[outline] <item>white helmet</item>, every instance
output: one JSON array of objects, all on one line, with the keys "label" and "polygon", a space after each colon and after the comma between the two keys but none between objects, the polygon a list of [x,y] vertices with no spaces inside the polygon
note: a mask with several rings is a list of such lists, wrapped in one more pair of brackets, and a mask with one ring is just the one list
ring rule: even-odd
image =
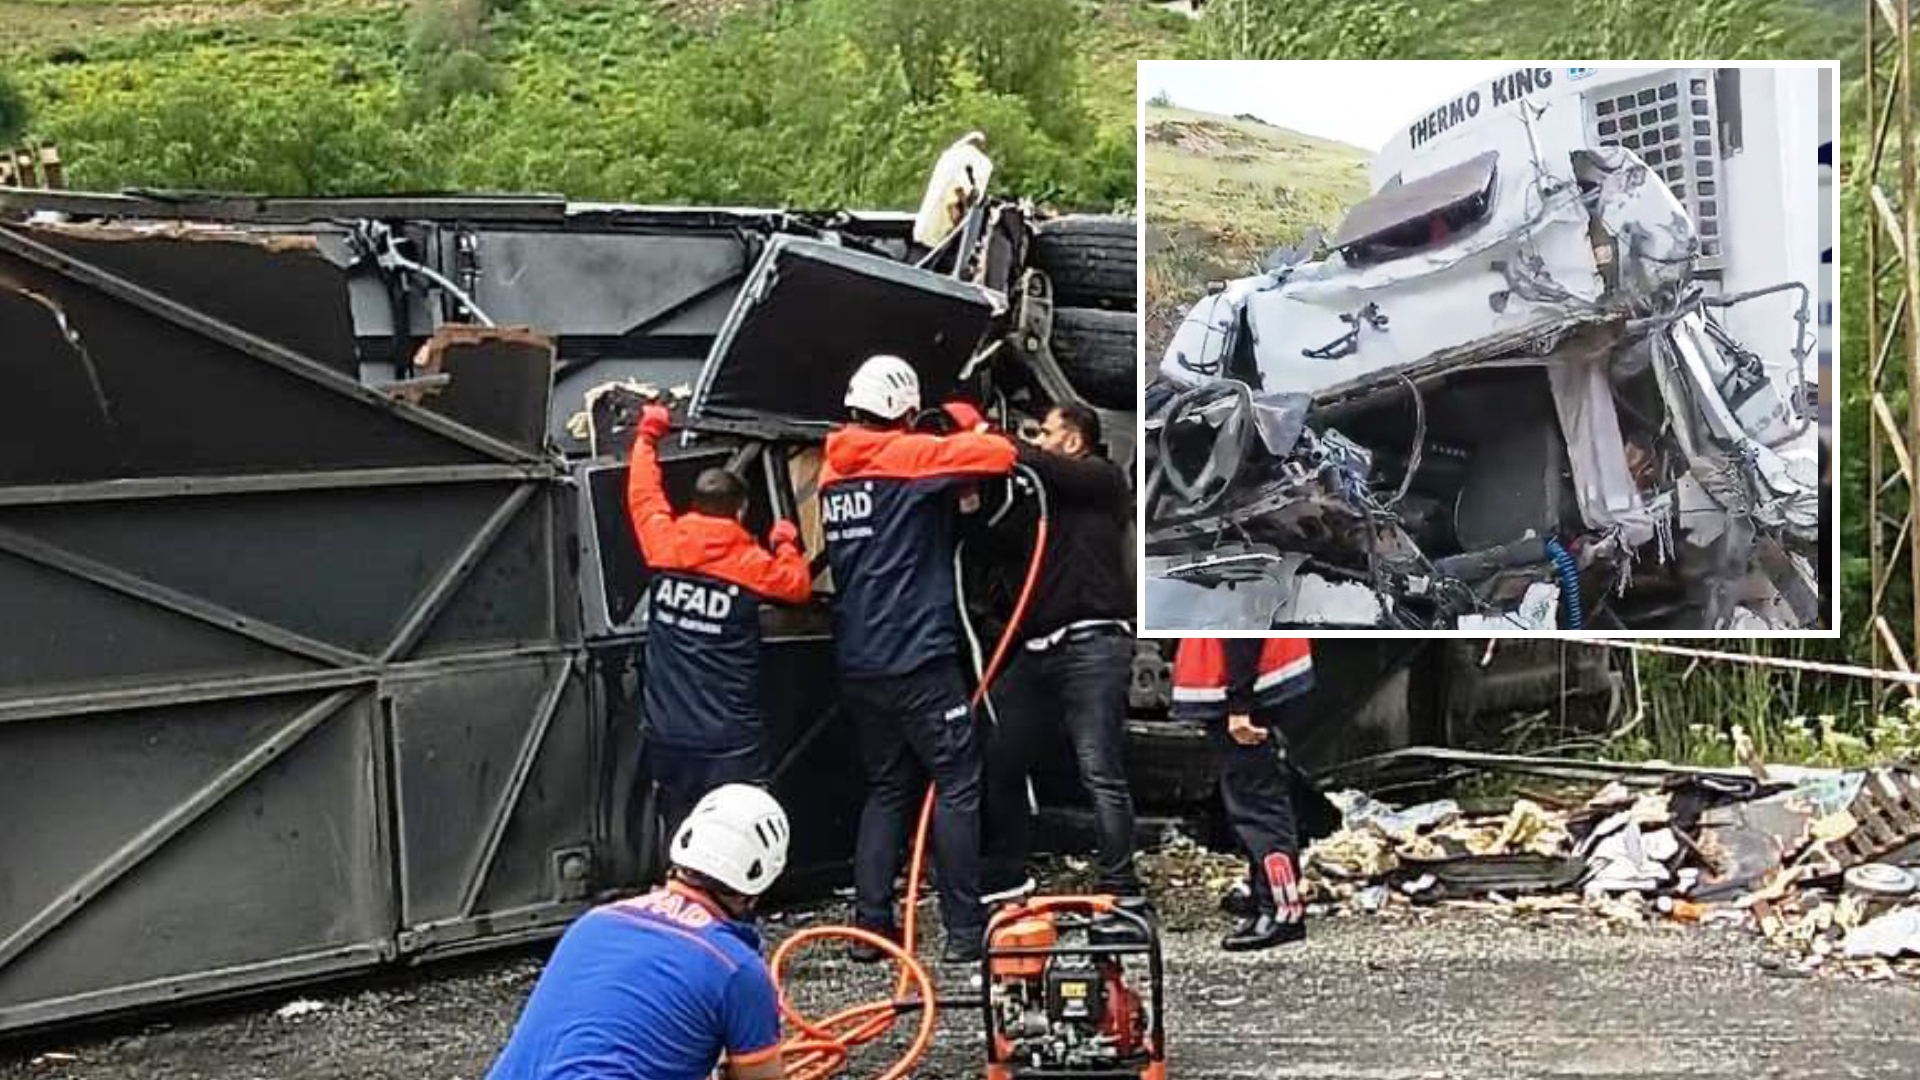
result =
[{"label": "white helmet", "polygon": [[700,799],[671,842],[669,857],[673,865],[700,873],[745,896],[761,895],[785,869],[790,832],[787,817],[779,803],[763,788],[737,782],[716,788]]},{"label": "white helmet", "polygon": [[920,406],[920,392],[917,372],[907,361],[897,356],[883,354],[868,357],[850,379],[844,401],[846,406],[863,410],[887,420],[897,420]]}]

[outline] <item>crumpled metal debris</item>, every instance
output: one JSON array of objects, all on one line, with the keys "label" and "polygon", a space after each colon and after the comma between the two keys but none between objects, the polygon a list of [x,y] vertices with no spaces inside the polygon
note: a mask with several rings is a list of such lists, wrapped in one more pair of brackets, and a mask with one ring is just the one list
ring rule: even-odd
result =
[{"label": "crumpled metal debris", "polygon": [[1591,916],[1628,923],[1662,918],[1688,924],[1745,923],[1797,958],[1796,965],[1810,971],[1830,964],[1865,978],[1920,974],[1920,935],[1920,869],[1866,863],[1862,850],[1920,851],[1920,812],[1906,818],[1909,792],[1920,792],[1920,773],[1907,767],[1814,771],[1767,767],[1771,783],[1674,774],[1658,791],[1609,782],[1579,806],[1563,809],[1519,797],[1502,813],[1470,813],[1452,799],[1399,808],[1351,789],[1328,796],[1344,815],[1341,829],[1309,847],[1305,860],[1309,886],[1321,897],[1371,915],[1390,915],[1397,905],[1436,903],[1516,916]]}]

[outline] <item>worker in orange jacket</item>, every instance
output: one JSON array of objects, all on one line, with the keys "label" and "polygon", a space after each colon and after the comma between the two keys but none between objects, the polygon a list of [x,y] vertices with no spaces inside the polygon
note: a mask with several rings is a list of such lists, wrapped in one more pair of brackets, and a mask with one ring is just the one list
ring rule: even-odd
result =
[{"label": "worker in orange jacket", "polygon": [[628,509],[645,561],[652,571],[643,678],[644,751],[648,776],[659,785],[668,836],[704,794],[727,783],[763,783],[768,779],[759,684],[760,602],[801,603],[811,595],[811,572],[792,521],[776,521],[769,533],[770,550],[763,548],[743,524],[748,494],[743,480],[722,468],[707,468],[697,475],[689,513],[675,515],[664,491],[655,445],[670,429],[670,414],[659,404],[645,407],[630,458]]},{"label": "worker in orange jacket", "polygon": [[[946,941],[943,962],[977,963],[987,920],[980,898],[981,757],[962,659],[954,563],[956,522],[966,493],[984,479],[1010,474],[1017,460],[1016,446],[965,403],[951,402],[942,411],[963,430],[943,435],[914,430],[921,405],[918,373],[904,358],[883,354],[868,358],[852,375],[844,400],[850,419],[827,437],[819,491],[826,545],[835,583],[835,650],[843,706],[853,721],[868,787],[855,844],[855,922],[862,928],[889,938],[897,935],[895,883],[916,808],[928,778],[936,791],[931,840]],[[880,950],[856,943],[852,958],[869,962],[884,958]]]},{"label": "worker in orange jacket", "polygon": [[1252,911],[1220,944],[1227,951],[1252,951],[1304,939],[1305,927],[1292,773],[1285,760],[1285,741],[1281,731],[1288,713],[1314,685],[1311,643],[1305,638],[1232,639],[1186,638],[1180,640],[1173,667],[1172,710],[1176,718],[1206,722],[1219,761],[1221,794],[1228,817],[1248,857]]}]

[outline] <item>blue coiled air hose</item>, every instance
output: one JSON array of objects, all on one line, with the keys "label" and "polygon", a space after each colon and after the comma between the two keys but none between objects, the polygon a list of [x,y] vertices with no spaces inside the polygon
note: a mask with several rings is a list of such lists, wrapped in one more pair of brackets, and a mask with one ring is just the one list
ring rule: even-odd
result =
[{"label": "blue coiled air hose", "polygon": [[1565,601],[1568,629],[1578,630],[1583,628],[1583,611],[1576,563],[1570,552],[1555,538],[1548,537],[1544,543],[1545,554],[1552,561],[1561,585]]}]

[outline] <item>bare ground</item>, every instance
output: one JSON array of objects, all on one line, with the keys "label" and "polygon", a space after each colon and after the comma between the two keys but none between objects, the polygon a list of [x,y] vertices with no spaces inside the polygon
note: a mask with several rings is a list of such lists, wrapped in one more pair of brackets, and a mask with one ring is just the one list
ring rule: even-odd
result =
[{"label": "bare ground", "polygon": [[15,46],[83,46],[92,36],[104,32],[134,31],[235,22],[292,15],[311,5],[297,0],[131,0],[127,2],[77,3],[51,3],[41,0],[0,0],[0,51]]},{"label": "bare ground", "polygon": [[[1346,916],[1320,920],[1306,945],[1237,958],[1214,949],[1218,925],[1169,932],[1171,1075],[1184,1079],[1247,1077],[1404,1078],[1457,1077],[1767,1077],[1920,1075],[1920,988],[1909,982],[1797,977],[1741,930],[1666,925],[1618,926],[1591,918],[1515,921],[1474,913],[1432,912],[1392,917]],[[428,969],[382,980],[300,992],[27,1046],[0,1047],[0,1080],[239,1080],[357,1078],[468,1080],[482,1076],[539,971],[538,953],[520,953]],[[876,972],[825,958],[805,962],[794,981],[795,994],[807,1004],[864,999],[878,982]],[[955,1011],[942,1017],[942,1036],[920,1077],[978,1077],[976,1013]],[[299,1019],[276,1019],[275,1010],[299,997],[324,1007]],[[773,932],[836,915],[829,910],[779,921]],[[872,1075],[886,1063],[868,1058],[849,1075]]]}]

